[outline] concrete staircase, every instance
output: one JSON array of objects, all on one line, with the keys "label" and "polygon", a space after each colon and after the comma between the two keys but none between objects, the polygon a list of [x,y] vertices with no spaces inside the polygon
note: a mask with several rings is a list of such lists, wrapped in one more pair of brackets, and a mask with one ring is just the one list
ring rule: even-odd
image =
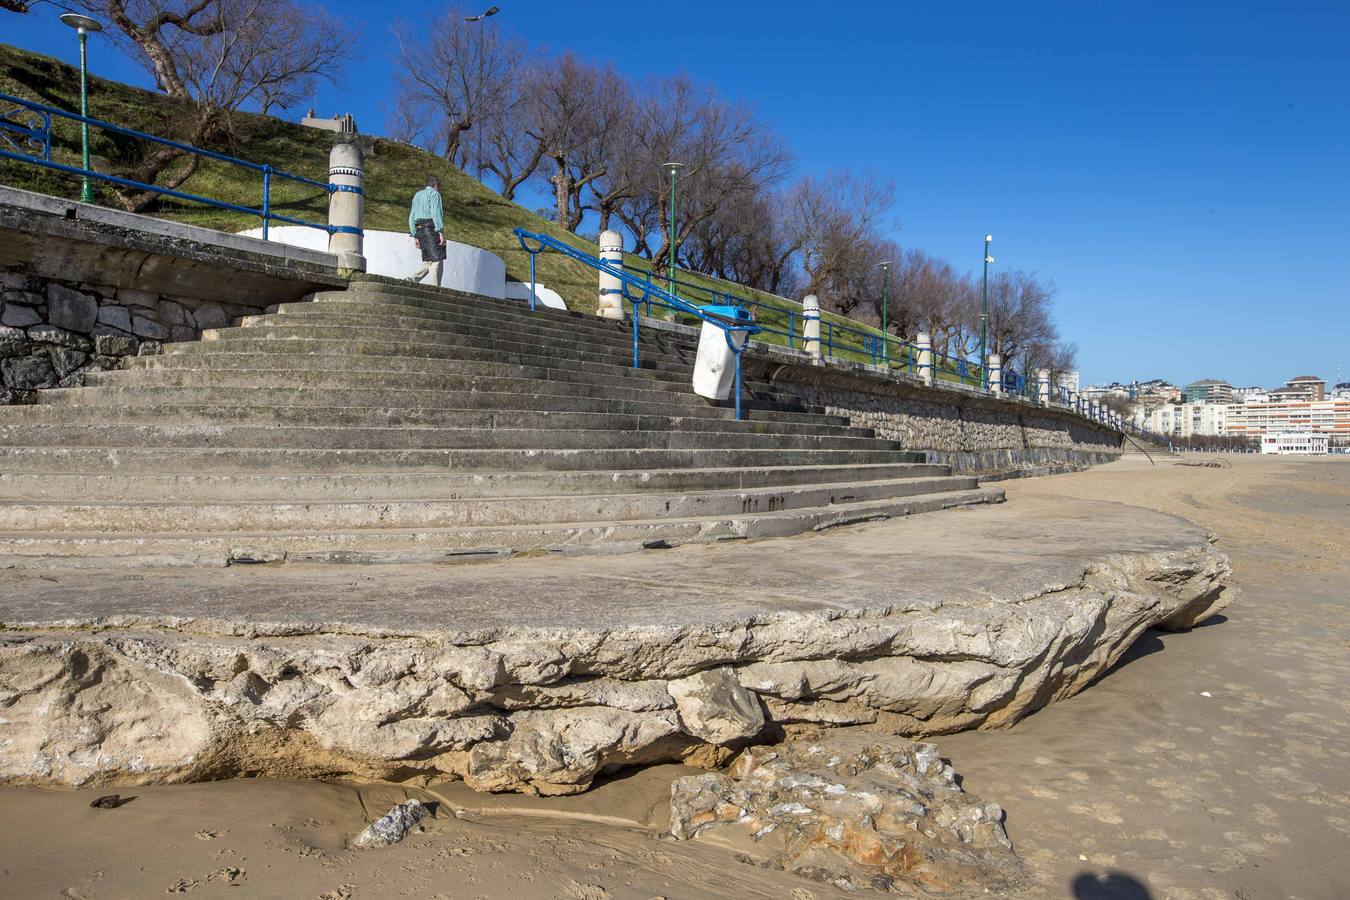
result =
[{"label": "concrete staircase", "polygon": [[274,561],[410,561],[496,558],[526,551],[658,547],[685,542],[788,535],[845,524],[1002,499],[1002,495],[818,409],[808,409],[767,382],[746,379],[748,420],[736,421],[728,404],[711,404],[690,391],[693,342],[686,336],[643,329],[641,370],[631,369],[631,333],[626,325],[586,316],[371,279],[203,334],[203,341],[167,345],[162,355],[136,358],[126,369],[94,375],[86,387],[44,391],[34,406],[0,408],[0,565],[213,564]]},{"label": "concrete staircase", "polygon": [[1145,456],[1155,459],[1161,458],[1170,459],[1180,458],[1180,455],[1165,445],[1138,435],[1126,434],[1122,447],[1122,456]]}]

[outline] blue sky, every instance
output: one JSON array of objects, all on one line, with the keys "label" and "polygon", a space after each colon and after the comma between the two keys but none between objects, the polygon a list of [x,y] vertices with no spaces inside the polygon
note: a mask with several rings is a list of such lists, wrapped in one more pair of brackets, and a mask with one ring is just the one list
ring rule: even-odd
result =
[{"label": "blue sky", "polygon": [[[1350,377],[1350,267],[1345,265],[1350,229],[1350,2],[1132,3],[723,2],[635,5],[496,0],[503,12],[489,21],[534,43],[608,61],[635,78],[684,70],[757,107],[762,119],[787,137],[801,174],[844,168],[874,171],[895,180],[894,238],[976,269],[986,231],[995,235],[995,265],[1035,270],[1058,284],[1057,318],[1066,337],[1078,344],[1083,381],[1162,377],[1184,382],[1207,376],[1272,387],[1299,373],[1333,379],[1339,363]],[[325,4],[364,29],[366,56],[346,87],[321,91],[316,104],[322,114],[352,111],[365,131],[379,131],[392,80],[386,40],[394,18],[414,21],[437,5],[391,0],[378,4],[339,0]],[[26,17],[0,13],[0,41],[73,59],[74,37],[41,7]],[[91,65],[98,74],[146,84],[138,69],[95,45]]]}]

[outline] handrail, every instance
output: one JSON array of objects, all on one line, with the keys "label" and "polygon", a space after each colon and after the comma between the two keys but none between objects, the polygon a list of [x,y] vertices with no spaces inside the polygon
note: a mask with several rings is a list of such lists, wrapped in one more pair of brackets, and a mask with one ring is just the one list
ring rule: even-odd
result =
[{"label": "handrail", "polygon": [[[860,325],[844,324],[822,316],[822,334],[820,342],[824,355],[832,357],[850,354],[865,358],[872,365],[916,373],[919,349],[913,342]],[[735,293],[676,279],[664,279],[686,293],[703,294],[713,303],[733,303],[757,310],[768,310],[786,319],[786,328],[775,327],[755,317],[763,333],[781,336],[791,350],[804,342],[803,328],[807,318],[800,310],[754,298],[747,293]],[[933,351],[935,371],[954,376],[959,383],[981,386],[983,381],[980,362]],[[636,273],[647,273],[645,269],[625,263],[624,269]]]},{"label": "handrail", "polygon": [[[621,283],[619,294],[631,304],[633,368],[640,368],[638,304],[645,304],[648,318],[653,304],[692,316],[721,329],[725,340],[735,359],[735,417],[742,420],[741,387],[741,356],[750,336],[763,330],[757,324],[740,322],[707,311],[654,284],[649,273],[641,280],[629,273],[621,262],[617,264],[577,249],[553,237],[516,227],[513,231],[522,249],[530,255],[530,309],[536,310],[535,255],[546,250],[552,250],[614,277]],[[628,287],[642,290],[642,297],[637,297],[629,293]],[[745,334],[745,340],[739,342],[732,337],[736,333]],[[529,242],[534,242],[537,246],[531,247]]]},{"label": "handrail", "polygon": [[[324,230],[329,233],[363,233],[359,227],[314,223],[273,212],[271,208],[271,182],[275,177],[321,189],[330,194],[336,191],[364,193],[360,187],[322,182],[283,171],[265,163],[257,163],[139,131],[6,94],[0,92],[0,103],[17,104],[19,108],[0,113],[0,136],[14,150],[0,149],[0,157],[67,173],[203,204],[216,208],[258,216],[262,221],[263,239],[267,241],[270,221],[275,221]],[[262,174],[262,204],[256,208],[200,196],[51,160],[52,116],[179,150],[194,155],[242,167]],[[21,153],[19,146],[4,133],[18,134],[21,140],[43,144],[43,156]],[[41,123],[22,123],[14,116],[25,109],[38,116]]]}]

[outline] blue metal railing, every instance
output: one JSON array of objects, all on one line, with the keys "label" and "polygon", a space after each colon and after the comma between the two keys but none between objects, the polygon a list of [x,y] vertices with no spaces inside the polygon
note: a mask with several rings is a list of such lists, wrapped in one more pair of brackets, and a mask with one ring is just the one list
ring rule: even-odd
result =
[{"label": "blue metal railing", "polygon": [[[741,356],[750,336],[763,330],[757,324],[741,322],[708,312],[696,304],[688,302],[653,282],[648,272],[641,278],[634,275],[621,263],[615,263],[577,249],[550,236],[515,227],[513,231],[522,247],[530,256],[530,309],[537,309],[535,256],[546,250],[552,250],[613,277],[621,283],[618,292],[631,306],[633,368],[640,368],[638,306],[643,304],[648,318],[653,305],[691,316],[720,328],[735,361],[734,386],[735,417],[739,420],[743,418],[741,396]],[[630,293],[630,288],[641,291],[641,297]],[[737,334],[744,335],[744,340],[735,339]]]},{"label": "blue metal railing", "polygon": [[[269,225],[273,221],[325,230],[328,234],[341,233],[362,234],[361,228],[314,223],[272,211],[271,193],[272,181],[277,178],[317,188],[327,193],[342,191],[363,193],[359,187],[321,182],[277,169],[268,164],[255,163],[51,107],[0,92],[0,105],[14,107],[0,113],[0,157],[57,171],[258,217],[262,220],[263,240],[268,239]],[[111,133],[146,141],[194,155],[256,171],[262,175],[261,205],[256,208],[153,185],[118,176],[57,162],[51,159],[53,117],[87,125]]]},{"label": "blue metal railing", "polygon": [[[848,325],[822,315],[820,344],[823,355],[832,358],[855,359],[877,367],[918,374],[918,347],[911,342],[858,325]],[[804,326],[808,318],[798,309],[756,299],[748,293],[734,293],[673,278],[662,279],[702,303],[738,305],[752,309],[762,333],[778,335],[791,350],[804,343]],[[976,387],[985,387],[980,363],[933,350],[934,375]],[[784,323],[780,328],[766,321],[765,311],[782,318]],[[647,270],[624,263],[625,270],[646,278]]]}]

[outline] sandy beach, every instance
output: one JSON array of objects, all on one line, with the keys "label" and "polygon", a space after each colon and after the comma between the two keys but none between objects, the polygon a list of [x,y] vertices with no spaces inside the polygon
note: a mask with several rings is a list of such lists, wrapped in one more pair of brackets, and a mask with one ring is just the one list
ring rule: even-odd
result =
[{"label": "sandy beach", "polygon": [[[1350,622],[1346,614],[1350,567],[1350,461],[1201,456],[1185,462],[1220,461],[1218,469],[1133,458],[1083,473],[1005,483],[1011,508],[1022,498],[1077,497],[1144,506],[1183,516],[1214,531],[1233,562],[1239,595],[1225,615],[1185,634],[1146,634],[1122,663],[1087,691],[1039,712],[1009,730],[946,735],[935,740],[973,792],[1006,807],[1008,834],[1028,864],[1034,897],[1333,898],[1350,896],[1344,852],[1350,844]],[[819,884],[738,861],[734,852],[711,841],[669,842],[658,837],[667,824],[670,781],[693,770],[664,765],[615,777],[576,797],[544,799],[476,794],[457,782],[423,790],[391,786],[250,780],[117,790],[131,801],[115,809],[92,809],[89,802],[109,790],[52,791],[33,788],[0,789],[0,897],[122,898],[169,895],[322,898],[413,897],[686,898],[716,896],[808,899],[845,896]],[[349,851],[346,840],[392,805],[411,796],[436,804],[436,814],[399,846],[376,851]]]}]

